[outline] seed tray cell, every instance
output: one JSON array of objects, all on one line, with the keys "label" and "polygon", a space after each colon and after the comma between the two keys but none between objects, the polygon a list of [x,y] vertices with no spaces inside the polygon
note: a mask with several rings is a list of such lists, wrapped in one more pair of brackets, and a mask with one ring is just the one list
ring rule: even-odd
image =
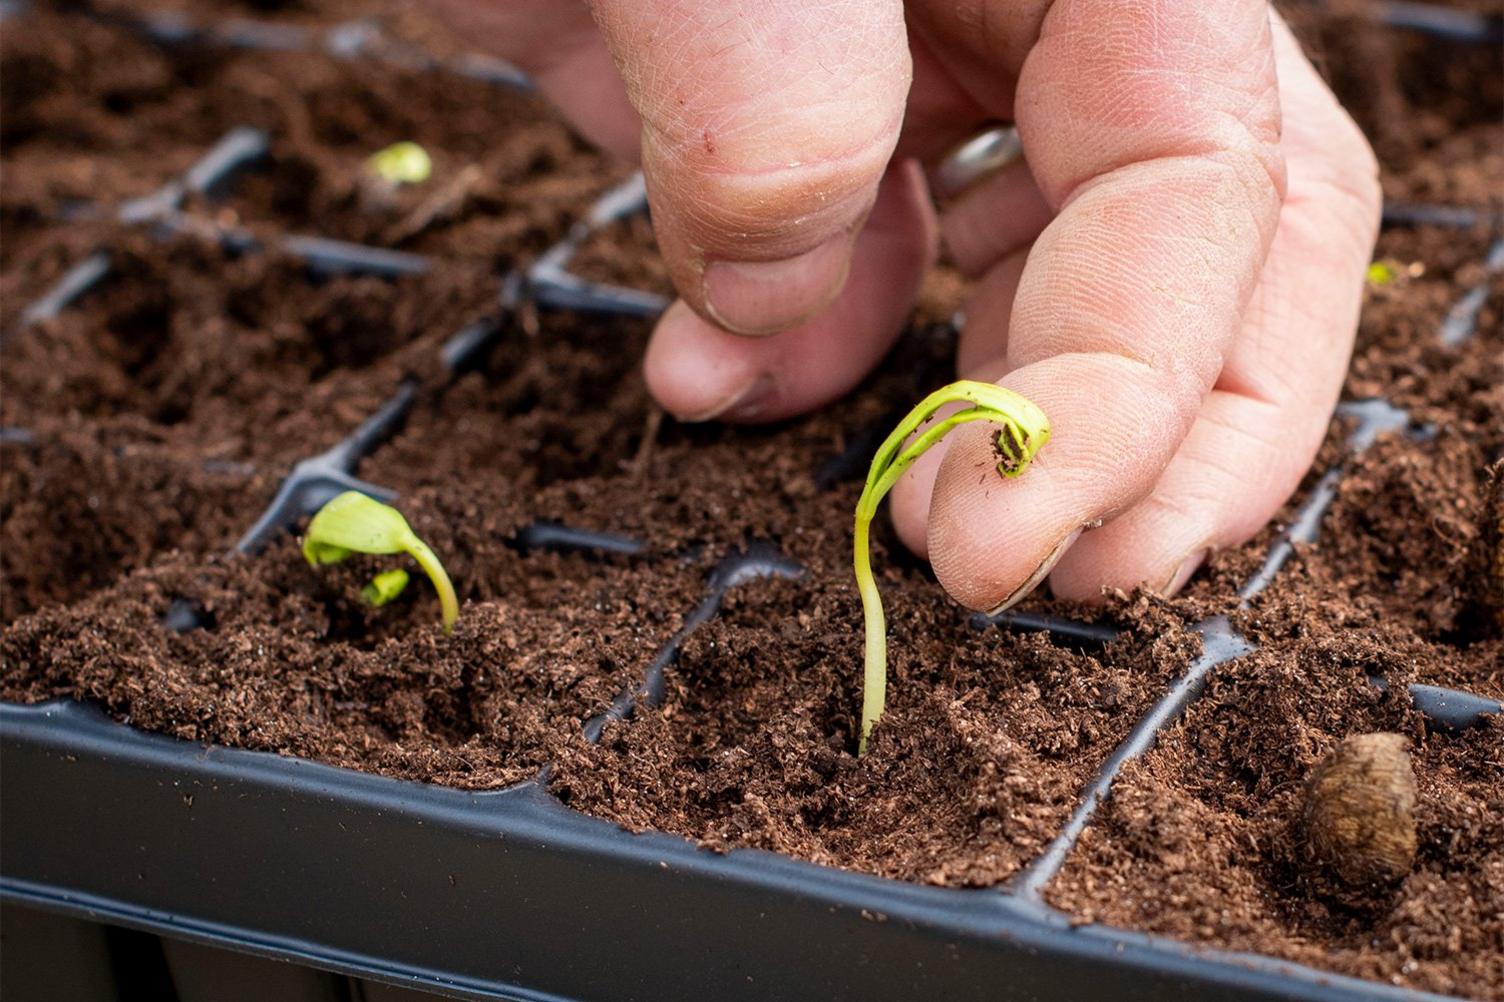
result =
[{"label": "seed tray cell", "polygon": [[[305,264],[310,279],[371,276],[393,280],[427,274],[434,270],[434,260],[419,254],[311,235],[275,234],[269,238],[182,208],[186,198],[211,199],[225,195],[240,175],[264,161],[270,144],[266,133],[243,125],[231,130],[180,177],[171,179],[155,192],[125,202],[112,212],[117,223],[127,226],[141,226],[163,239],[188,238],[216,246],[229,258],[269,251]],[[115,263],[108,249],[94,251],[66,271],[22,313],[23,326],[53,319],[111,276]],[[66,221],[80,226],[109,215],[90,206],[75,206]]]},{"label": "seed tray cell", "polygon": [[[227,549],[276,485],[276,471],[268,466],[207,460],[147,442],[100,443],[91,436],[63,429],[33,430],[11,426],[0,430],[0,480],[4,481],[6,504],[0,535],[0,560],[4,561],[6,586],[0,597],[0,623],[7,624],[45,604],[75,601],[172,550],[202,555]],[[26,547],[29,541],[40,538],[54,541],[44,553]],[[79,523],[88,524],[88,531],[77,531]]]},{"label": "seed tray cell", "polygon": [[[240,126],[229,131],[179,177],[170,179],[154,193],[123,202],[113,214],[124,225],[150,223],[172,215],[190,193],[202,197],[212,197],[222,193],[241,172],[260,161],[267,152],[267,137],[261,131]],[[21,314],[23,326],[52,319],[108,277],[113,264],[109,251],[100,250],[92,253],[67,270]],[[79,224],[106,214],[92,207],[74,207],[68,218]]]}]

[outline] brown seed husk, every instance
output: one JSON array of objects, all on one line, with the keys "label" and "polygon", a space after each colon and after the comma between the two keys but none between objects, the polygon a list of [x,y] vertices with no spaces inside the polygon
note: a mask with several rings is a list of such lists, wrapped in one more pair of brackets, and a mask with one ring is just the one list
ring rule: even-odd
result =
[{"label": "brown seed husk", "polygon": [[1314,770],[1307,792],[1304,818],[1307,843],[1313,859],[1340,880],[1353,887],[1391,884],[1405,877],[1413,866],[1417,845],[1415,816],[1416,785],[1404,735],[1381,732],[1353,735],[1343,740]]}]

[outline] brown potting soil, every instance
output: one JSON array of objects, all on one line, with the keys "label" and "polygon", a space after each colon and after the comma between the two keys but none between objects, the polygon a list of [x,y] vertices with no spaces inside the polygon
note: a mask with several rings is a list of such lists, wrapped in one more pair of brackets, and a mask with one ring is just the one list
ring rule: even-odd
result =
[{"label": "brown potting soil", "polygon": [[[0,457],[4,579],[1,695],[17,701],[83,697],[140,728],[472,789],[511,785],[553,764],[549,786],[567,804],[632,828],[676,832],[718,849],[757,846],[836,866],[936,884],[988,887],[1011,876],[1059,830],[1088,778],[1198,650],[1191,623],[1237,606],[1232,596],[1296,504],[1254,542],[1216,556],[1180,599],[1112,595],[1104,611],[1033,597],[1027,609],[1114,620],[1125,632],[1108,646],[1083,650],[996,628],[976,629],[884,526],[873,541],[892,655],[888,713],[864,758],[854,757],[862,620],[850,568],[850,523],[870,434],[948,376],[953,337],[941,322],[960,301],[962,282],[943,271],[928,285],[914,326],[879,373],[836,409],[766,429],[682,425],[656,412],[637,370],[649,322],[553,313],[508,317],[485,365],[447,385],[435,349],[448,334],[498,309],[499,276],[552,244],[624,170],[588,151],[536,100],[478,83],[317,54],[160,49],[89,17],[42,10],[0,42],[4,99],[0,272],[3,382]],[[1370,292],[1346,396],[1383,395],[1408,409],[1424,435],[1388,435],[1350,466],[1320,536],[1236,622],[1261,649],[1213,672],[1206,694],[1126,773],[1047,895],[1070,914],[1438,991],[1504,998],[1504,724],[1454,736],[1426,728],[1404,687],[1422,681],[1504,698],[1504,640],[1481,604],[1487,466],[1504,452],[1504,277],[1483,273],[1490,231],[1388,230],[1377,252],[1401,277]],[[1504,175],[1504,89],[1493,54],[1365,26],[1360,3],[1294,20],[1381,149],[1390,197],[1496,209]],[[400,601],[377,611],[359,603],[359,586],[385,559],[311,570],[289,534],[252,557],[228,555],[292,463],[338,442],[411,374],[423,386],[403,428],[359,466],[361,478],[398,489],[402,511],[445,561],[465,606],[453,636],[441,632],[433,590],[418,575]],[[241,122],[269,130],[272,157],[222,199],[190,210],[260,234],[315,233],[433,255],[437,265],[424,277],[310,280],[299,263],[270,253],[230,257],[204,242],[57,218],[69,203],[147,195]],[[1343,736],[1381,729],[1409,736],[1418,786],[1419,861],[1398,886],[1350,889],[1309,863],[1297,822],[1306,776]],[[758,539],[803,564],[802,578],[739,583],[669,667],[665,702],[584,742],[579,727],[631,686],[703,597],[717,559]],[[668,291],[641,219],[593,235],[571,265],[588,278]],[[97,245],[113,249],[116,273],[54,321],[22,329],[19,312],[70,264]],[[636,557],[528,552],[513,537],[538,519],[630,535],[646,545]],[[436,167],[428,183],[383,193],[365,173],[370,153],[405,138],[423,143]],[[1438,343],[1441,320],[1469,287],[1491,282],[1474,340],[1459,350]],[[306,4],[274,14],[317,23],[351,15],[347,5]],[[197,608],[203,628],[176,634],[161,621],[179,598]],[[1306,485],[1343,455],[1340,421]]]}]

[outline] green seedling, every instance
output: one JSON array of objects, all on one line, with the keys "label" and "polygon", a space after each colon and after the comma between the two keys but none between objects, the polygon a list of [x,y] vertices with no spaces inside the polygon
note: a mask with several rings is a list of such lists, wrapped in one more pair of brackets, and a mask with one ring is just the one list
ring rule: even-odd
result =
[{"label": "green seedling", "polygon": [[432,174],[432,161],[426,150],[416,142],[402,141],[391,145],[372,155],[367,162],[368,169],[375,175],[393,186],[405,184],[413,185],[425,182]]},{"label": "green seedling", "polygon": [[[450,631],[458,615],[458,603],[452,583],[436,555],[412,530],[400,512],[359,492],[346,491],[325,504],[311,521],[303,541],[303,556],[315,567],[337,563],[356,553],[381,555],[405,552],[412,556],[429,576],[439,596],[445,630]],[[363,597],[373,605],[382,605],[399,595],[407,583],[407,572],[399,570],[381,573],[362,590]]]},{"label": "green seedling", "polygon": [[[1005,478],[1019,477],[1051,436],[1049,420],[1040,408],[1022,395],[992,384],[965,380],[951,384],[927,396],[902,420],[877,451],[856,507],[854,537],[854,571],[864,611],[865,631],[863,699],[858,754],[864,754],[871,729],[884,712],[886,692],[886,624],[880,596],[870,567],[869,526],[881,501],[910,466],[954,428],[975,421],[987,421],[1000,426],[995,439],[998,473]],[[941,408],[954,403],[971,404],[922,430]]]},{"label": "green seedling", "polygon": [[1371,287],[1378,289],[1394,286],[1402,286],[1409,281],[1420,277],[1426,272],[1425,262],[1417,261],[1406,263],[1390,258],[1373,261],[1368,267],[1366,273],[1366,280]]}]

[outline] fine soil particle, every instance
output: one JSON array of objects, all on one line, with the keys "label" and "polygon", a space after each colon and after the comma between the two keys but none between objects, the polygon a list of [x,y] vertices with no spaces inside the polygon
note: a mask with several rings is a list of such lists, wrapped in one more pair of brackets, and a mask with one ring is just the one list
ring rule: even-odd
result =
[{"label": "fine soil particle", "polygon": [[[1048,895],[1070,914],[1423,988],[1504,998],[1504,723],[1453,736],[1429,730],[1408,701],[1408,682],[1453,685],[1504,698],[1504,637],[1486,608],[1488,469],[1504,452],[1504,277],[1482,268],[1494,233],[1423,228],[1386,231],[1377,252],[1400,277],[1370,291],[1345,396],[1384,396],[1409,410],[1418,434],[1386,436],[1348,467],[1321,534],[1247,611],[1231,597],[1320,472],[1345,459],[1339,421],[1302,493],[1258,539],[1216,555],[1180,599],[1111,595],[1104,611],[1032,597],[1027,610],[1117,621],[1120,639],[1088,650],[972,624],[880,522],[873,554],[890,621],[890,707],[864,759],[854,757],[862,620],[850,568],[850,517],[871,448],[914,399],[948,379],[965,282],[944,268],[927,283],[912,327],[880,371],[836,409],[763,429],[680,424],[655,410],[638,370],[649,322],[562,314],[503,316],[497,346],[477,369],[449,382],[435,351],[447,335],[498,310],[499,276],[557,241],[624,169],[589,151],[535,99],[471,81],[325,54],[158,48],[95,17],[37,9],[28,29],[0,35],[3,98],[0,275],[0,493],[4,539],[0,695],[16,701],[83,697],[143,729],[467,788],[498,788],[551,770],[550,789],[575,808],[631,827],[678,833],[718,850],[754,846],[864,872],[952,886],[992,886],[1017,871],[1058,831],[1086,780],[1198,650],[1190,624],[1228,612],[1261,649],[1213,673],[1204,696],[1126,771]],[[1389,197],[1496,210],[1504,184],[1504,90],[1493,54],[1370,26],[1366,4],[1292,7],[1294,24],[1380,149]],[[341,440],[409,375],[421,386],[404,427],[358,466],[361,478],[399,490],[401,509],[446,563],[464,604],[454,635],[443,635],[432,590],[419,574],[398,603],[376,611],[359,604],[359,585],[390,559],[311,570],[288,535],[253,556],[227,555],[293,463]],[[1408,737],[1416,780],[1417,863],[1396,886],[1357,892],[1312,872],[1297,823],[1311,769],[1346,736],[1378,730]],[[231,256],[204,242],[61,216],[150,193],[241,122],[269,131],[270,161],[213,202],[191,200],[188,211],[272,241],[279,232],[314,233],[428,254],[437,266],[413,279],[311,278],[302,264],[274,253]],[[802,564],[802,578],[739,583],[668,667],[665,698],[587,744],[580,725],[632,688],[701,601],[718,559],[759,540]],[[643,219],[629,219],[590,237],[570,266],[584,277],[671,293]],[[27,330],[15,322],[26,303],[93,247],[112,249],[113,277],[57,318]],[[645,544],[635,558],[552,554],[519,547],[516,533],[539,518],[628,535]],[[436,166],[428,183],[373,192],[366,158],[398,139],[422,142]],[[1436,332],[1465,291],[1486,288],[1473,340],[1444,347]],[[313,26],[353,16],[344,0],[308,0],[271,13]],[[176,599],[196,608],[202,628],[177,634],[162,624]],[[438,38],[411,10],[388,22],[405,38]]]}]

